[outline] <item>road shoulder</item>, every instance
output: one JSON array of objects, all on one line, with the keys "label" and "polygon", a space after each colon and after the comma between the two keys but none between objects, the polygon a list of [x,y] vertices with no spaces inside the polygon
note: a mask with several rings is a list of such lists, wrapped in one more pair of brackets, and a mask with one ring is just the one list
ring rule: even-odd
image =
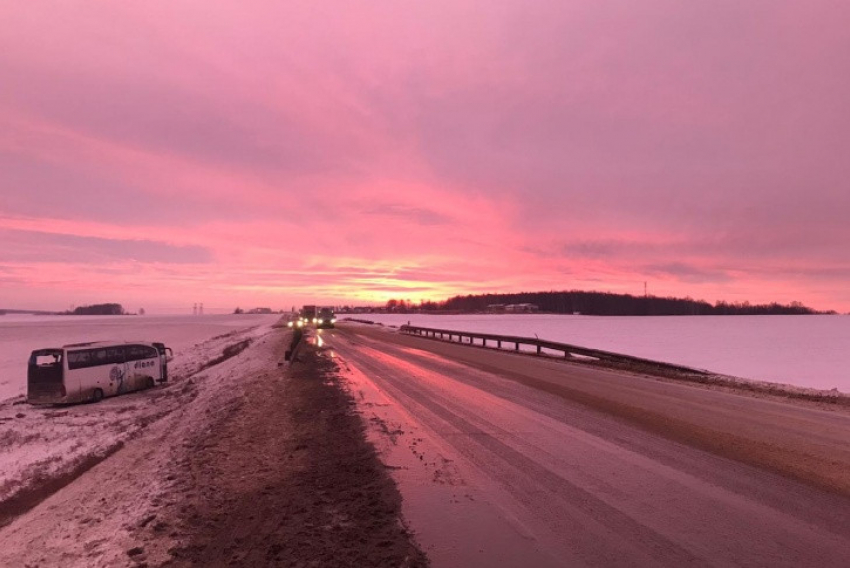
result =
[{"label": "road shoulder", "polygon": [[312,345],[303,345],[298,359],[288,371],[280,370],[264,373],[248,387],[239,406],[189,443],[179,485],[184,493],[177,527],[182,533],[180,545],[171,551],[173,558],[166,566],[232,565],[253,566],[426,566],[427,562],[400,521],[401,497],[372,446],[367,442],[363,425],[348,392],[341,386],[335,363],[320,349]]},{"label": "road shoulder", "polygon": [[[400,520],[401,497],[365,436],[363,425],[351,399],[338,380],[335,363],[317,348],[306,345],[299,362],[290,368],[283,364],[291,333],[286,328],[259,333],[243,352],[199,371],[170,388],[189,389],[197,393],[168,415],[142,429],[119,450],[0,530],[0,566],[131,567],[174,566],[427,566],[427,561]],[[156,404],[158,399],[151,395],[147,403]],[[139,394],[138,405],[147,395]]]}]

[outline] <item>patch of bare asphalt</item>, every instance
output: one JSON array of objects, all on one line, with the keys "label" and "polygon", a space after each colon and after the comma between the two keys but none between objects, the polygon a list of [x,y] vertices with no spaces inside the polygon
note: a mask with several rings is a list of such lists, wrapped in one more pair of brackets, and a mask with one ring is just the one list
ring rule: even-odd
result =
[{"label": "patch of bare asphalt", "polygon": [[304,345],[297,361],[289,370],[273,369],[248,386],[242,403],[227,410],[206,433],[190,442],[184,461],[177,465],[176,488],[181,494],[175,518],[138,527],[149,538],[166,531],[181,544],[170,550],[171,558],[164,567],[215,566],[428,567],[428,561],[400,520],[401,496],[366,436],[361,418],[354,412],[356,404],[341,384],[335,363],[313,345]]}]

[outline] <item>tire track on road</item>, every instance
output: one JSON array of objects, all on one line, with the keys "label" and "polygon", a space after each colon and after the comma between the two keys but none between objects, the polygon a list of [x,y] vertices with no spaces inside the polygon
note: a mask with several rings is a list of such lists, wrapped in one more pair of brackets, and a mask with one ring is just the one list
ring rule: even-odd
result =
[{"label": "tire track on road", "polygon": [[[577,411],[571,402],[561,400],[559,408],[538,391],[504,406],[523,403],[524,412],[539,414],[537,428],[546,421],[563,423],[564,448],[583,447],[600,432],[611,449],[599,451],[597,458],[627,482],[630,475],[657,476],[646,483],[658,496],[628,502],[629,496],[617,492],[601,478],[590,484],[594,477],[570,464],[569,455],[553,456],[552,449],[541,449],[530,434],[506,427],[500,419],[470,400],[469,392],[480,391],[479,398],[502,397],[510,402],[511,394],[499,378],[477,370],[464,371],[462,365],[428,356],[418,356],[392,346],[377,352],[375,341],[353,346],[341,338],[337,349],[434,433],[510,493],[529,510],[536,511],[561,538],[561,544],[593,565],[691,565],[738,562],[742,558],[761,561],[770,558],[773,565],[841,565],[850,549],[846,528],[850,517],[847,499],[831,496],[765,472],[675,444],[594,412]],[[644,470],[625,458],[620,472],[609,464],[623,441],[622,456],[638,451],[640,459],[655,463]],[[671,467],[671,462],[657,463],[657,456],[675,454],[690,467]],[[749,496],[744,490],[757,485],[766,486],[762,492]],[[827,507],[823,512],[815,509],[808,502]],[[706,510],[689,506],[688,497]],[[667,448],[653,453],[645,450],[654,447]],[[490,400],[491,405],[499,406],[498,400]],[[690,475],[700,469],[702,476]]]}]

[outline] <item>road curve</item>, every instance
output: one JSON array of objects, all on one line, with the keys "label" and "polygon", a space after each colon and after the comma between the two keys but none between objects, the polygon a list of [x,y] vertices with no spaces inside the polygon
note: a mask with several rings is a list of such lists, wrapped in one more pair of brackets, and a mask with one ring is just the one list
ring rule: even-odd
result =
[{"label": "road curve", "polygon": [[850,455],[850,417],[846,414],[614,372],[407,337],[362,326],[345,326],[322,336],[349,375],[365,418],[384,432],[386,465],[397,469],[397,479],[404,498],[418,504],[404,513],[437,566],[846,566],[850,553],[850,500],[844,487]]}]

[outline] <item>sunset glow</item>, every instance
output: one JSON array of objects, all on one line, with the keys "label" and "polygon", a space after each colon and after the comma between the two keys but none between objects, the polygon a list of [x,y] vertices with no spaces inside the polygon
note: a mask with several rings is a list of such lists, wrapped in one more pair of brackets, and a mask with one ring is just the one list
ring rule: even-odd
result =
[{"label": "sunset glow", "polygon": [[461,293],[581,289],[643,294],[686,296],[710,301],[801,302],[817,309],[850,310],[850,222],[850,112],[850,81],[845,60],[850,48],[850,4],[839,2],[626,1],[603,4],[589,0],[351,3],[314,1],[278,3],[259,1],[239,2],[51,3],[5,2],[0,10],[0,308],[55,309],[106,301],[154,313],[184,313],[200,301],[212,312],[259,306],[288,309],[303,303],[367,304],[391,299],[437,300]]}]

